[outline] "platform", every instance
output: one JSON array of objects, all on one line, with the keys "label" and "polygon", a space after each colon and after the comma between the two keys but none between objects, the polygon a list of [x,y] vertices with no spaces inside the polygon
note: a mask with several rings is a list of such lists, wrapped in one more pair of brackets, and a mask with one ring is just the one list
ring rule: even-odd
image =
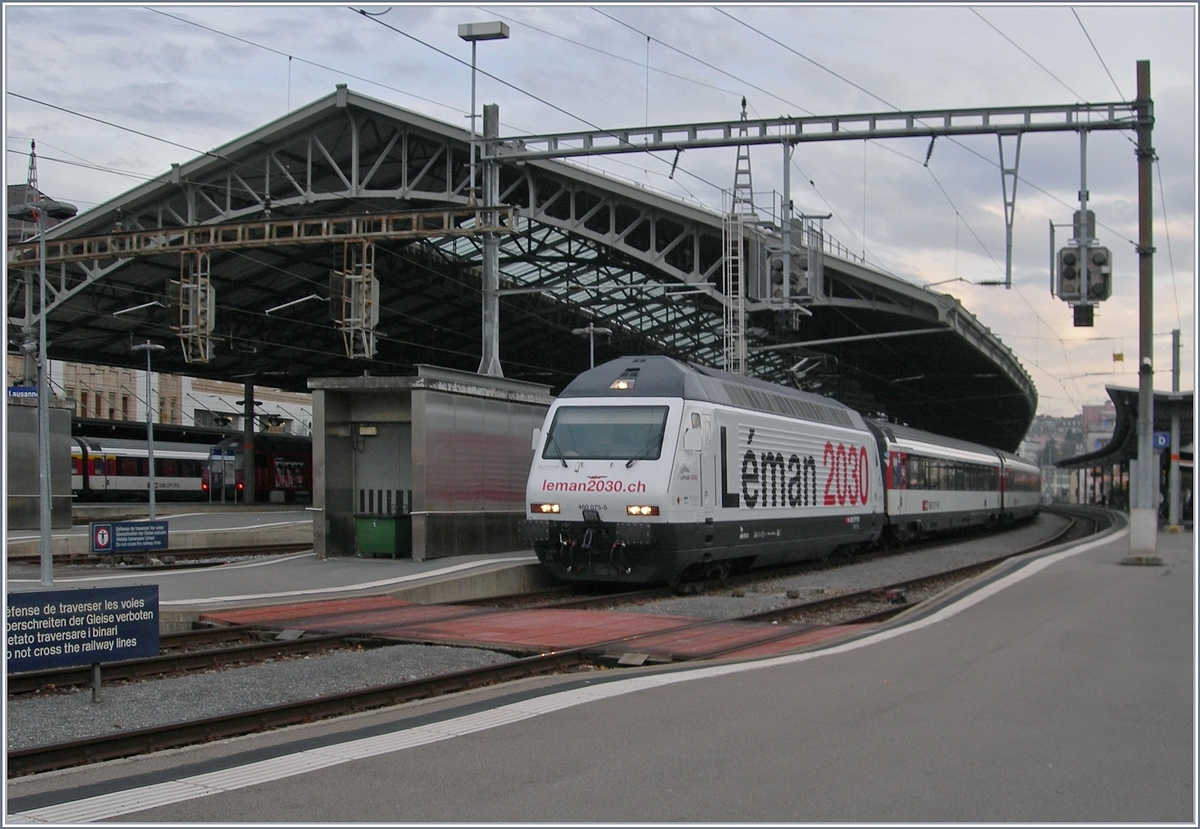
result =
[{"label": "platform", "polygon": [[156,822],[481,822],[1089,823],[1174,823],[1195,825],[1195,549],[1192,535],[1159,535],[1160,567],[1121,567],[1129,540],[1125,531],[1009,563],[870,633],[826,648],[768,658],[547,677],[177,752],[10,781],[8,811],[12,820],[66,823],[120,818]]},{"label": "platform", "polygon": [[[312,545],[312,517],[320,513],[302,505],[272,505],[268,504],[234,505],[195,503],[156,503],[156,520],[168,522],[170,550],[201,550],[219,548],[245,548],[284,545]],[[51,554],[57,556],[82,556],[90,554],[89,522],[143,521],[148,519],[148,505],[132,503],[76,505],[73,509],[74,523],[73,527],[53,530],[51,534]],[[6,537],[7,556],[36,556],[41,548],[38,529],[7,530]]]}]

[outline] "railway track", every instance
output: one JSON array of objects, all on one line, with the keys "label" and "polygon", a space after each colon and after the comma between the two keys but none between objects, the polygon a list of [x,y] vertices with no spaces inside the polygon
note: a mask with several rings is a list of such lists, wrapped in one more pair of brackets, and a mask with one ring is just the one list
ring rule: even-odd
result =
[{"label": "railway track", "polygon": [[[251,626],[235,626],[164,635],[160,638],[160,650],[168,651],[152,657],[104,663],[102,670],[106,682],[175,675],[188,672],[264,661],[270,659],[299,656],[350,648],[375,647],[385,644],[383,640],[367,636],[334,634],[279,638],[281,632],[264,630]],[[90,685],[92,681],[92,667],[87,665],[11,674],[6,678],[9,698]]]},{"label": "railway track", "polygon": [[[642,660],[623,664],[620,657],[636,652],[641,641],[652,635],[682,634],[714,624],[711,620],[698,620],[651,634],[640,634],[553,653],[525,657],[501,664],[225,715],[8,752],[8,774],[10,778],[270,730],[539,675],[589,669],[599,665],[641,664]],[[779,624],[779,632],[756,644],[823,627],[858,625],[880,622],[917,605],[926,596],[943,590],[1012,557],[1102,529],[1103,517],[1073,514],[1071,523],[1053,538],[995,558],[918,578],[723,620],[727,622],[769,622]],[[693,655],[691,659],[710,659],[734,656],[748,647],[744,644]],[[623,594],[562,600],[561,606],[579,606],[583,602],[598,601],[611,602],[615,597],[655,591],[633,591]]]},{"label": "railway track", "polygon": [[[959,543],[965,538],[988,534],[981,530],[968,530],[957,536],[909,544],[902,547],[790,564],[709,581],[686,582],[674,587],[662,586],[631,590],[593,589],[577,584],[562,588],[553,588],[535,593],[488,598],[462,604],[495,607],[586,609],[634,605],[680,595],[710,595],[740,589],[753,588],[765,581],[785,579],[792,576],[813,573],[936,548],[941,545]],[[1069,519],[1067,526],[1045,539],[981,563],[989,567],[1005,559],[1047,547],[1075,537],[1081,537],[1097,532],[1096,521],[1103,520],[1076,511],[1048,510]]]}]

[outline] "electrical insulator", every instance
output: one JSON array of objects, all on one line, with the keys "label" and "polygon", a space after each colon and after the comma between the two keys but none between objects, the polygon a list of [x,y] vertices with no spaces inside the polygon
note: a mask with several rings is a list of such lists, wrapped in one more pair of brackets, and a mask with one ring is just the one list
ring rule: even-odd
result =
[{"label": "electrical insulator", "polygon": [[1059,250],[1057,258],[1057,284],[1058,294],[1061,299],[1069,301],[1082,299],[1080,253],[1079,249],[1072,247],[1067,247]]}]

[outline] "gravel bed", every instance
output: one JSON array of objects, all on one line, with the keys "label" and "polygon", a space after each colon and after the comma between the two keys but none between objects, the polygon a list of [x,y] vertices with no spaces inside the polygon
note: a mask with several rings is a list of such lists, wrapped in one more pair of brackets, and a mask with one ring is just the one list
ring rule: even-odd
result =
[{"label": "gravel bed", "polygon": [[[712,620],[723,619],[776,609],[841,593],[852,592],[913,579],[995,558],[1013,550],[1031,546],[1049,537],[1066,524],[1067,519],[1043,511],[1034,521],[1001,533],[964,536],[960,540],[924,549],[875,558],[839,567],[776,577],[765,570],[761,579],[741,589],[742,595],[734,595],[733,589],[720,594],[681,596],[633,605],[613,606],[614,611],[687,616]],[[787,597],[787,590],[799,590],[799,596],[793,600]]]},{"label": "gravel bed", "polygon": [[6,722],[7,746],[9,750],[56,743],[218,715],[511,661],[514,657],[489,650],[405,644],[358,651],[337,652],[159,679],[101,686],[101,702],[91,702],[91,688],[64,693],[8,700]]}]

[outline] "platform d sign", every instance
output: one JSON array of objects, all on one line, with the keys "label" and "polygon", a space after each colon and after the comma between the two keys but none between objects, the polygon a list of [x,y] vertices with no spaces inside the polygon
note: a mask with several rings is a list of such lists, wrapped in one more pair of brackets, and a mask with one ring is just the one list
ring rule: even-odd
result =
[{"label": "platform d sign", "polygon": [[92,552],[111,552],[113,547],[113,534],[111,525],[106,523],[96,523],[92,525]]}]

